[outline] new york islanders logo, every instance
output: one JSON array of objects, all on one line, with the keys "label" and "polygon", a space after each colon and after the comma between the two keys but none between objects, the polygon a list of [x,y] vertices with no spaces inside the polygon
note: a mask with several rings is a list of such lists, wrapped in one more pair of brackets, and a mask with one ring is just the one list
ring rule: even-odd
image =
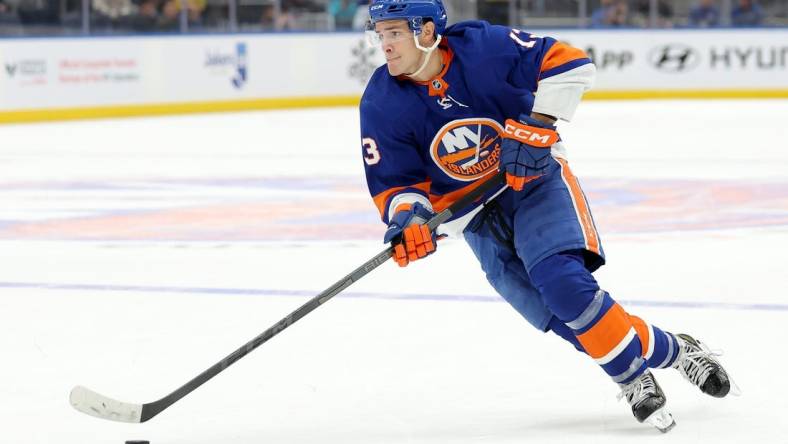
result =
[{"label": "new york islanders logo", "polygon": [[431,144],[430,152],[433,160],[448,176],[461,181],[473,181],[487,174],[498,166],[500,151],[501,136],[503,129],[499,123],[491,119],[483,118],[466,118],[452,121],[442,127],[437,133]]}]

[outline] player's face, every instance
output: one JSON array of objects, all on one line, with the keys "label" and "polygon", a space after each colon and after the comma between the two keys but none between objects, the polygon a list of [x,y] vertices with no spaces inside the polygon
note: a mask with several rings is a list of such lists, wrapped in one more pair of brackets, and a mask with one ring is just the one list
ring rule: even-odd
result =
[{"label": "player's face", "polygon": [[420,62],[421,52],[416,46],[413,37],[413,33],[409,28],[406,20],[389,20],[387,21],[376,22],[374,31],[376,39],[380,44],[385,56],[389,73],[393,76],[396,76],[417,71]]}]

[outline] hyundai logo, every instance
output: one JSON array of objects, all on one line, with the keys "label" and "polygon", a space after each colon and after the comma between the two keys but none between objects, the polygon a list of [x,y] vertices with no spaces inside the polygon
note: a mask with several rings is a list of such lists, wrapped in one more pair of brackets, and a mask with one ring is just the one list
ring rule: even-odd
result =
[{"label": "hyundai logo", "polygon": [[670,44],[654,48],[648,57],[653,67],[661,71],[678,73],[688,71],[695,68],[700,62],[700,56],[697,51],[687,45],[677,44]]}]

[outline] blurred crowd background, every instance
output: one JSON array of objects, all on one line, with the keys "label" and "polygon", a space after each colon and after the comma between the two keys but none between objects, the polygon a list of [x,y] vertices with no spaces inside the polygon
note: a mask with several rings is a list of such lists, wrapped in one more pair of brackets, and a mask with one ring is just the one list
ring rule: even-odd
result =
[{"label": "blurred crowd background", "polygon": [[[196,33],[252,31],[343,31],[362,30],[367,19],[369,0],[0,0],[0,36],[85,35],[152,33]],[[451,22],[469,19],[482,19],[498,24],[527,27],[615,28],[636,28],[753,27],[788,26],[788,0],[445,0]]]}]

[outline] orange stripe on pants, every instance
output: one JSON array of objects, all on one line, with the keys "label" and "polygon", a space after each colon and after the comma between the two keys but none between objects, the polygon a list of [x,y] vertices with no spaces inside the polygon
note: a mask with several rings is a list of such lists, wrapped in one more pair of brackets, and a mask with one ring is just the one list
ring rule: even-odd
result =
[{"label": "orange stripe on pants", "polygon": [[563,159],[555,159],[561,164],[561,175],[570,192],[577,216],[582,229],[586,245],[586,249],[597,254],[601,255],[599,238],[584,194],[577,179],[572,173],[567,161]]},{"label": "orange stripe on pants", "polygon": [[590,329],[582,334],[576,337],[586,351],[592,358],[597,359],[604,357],[614,349],[625,338],[632,327],[629,317],[622,307],[616,302],[601,319]]}]

